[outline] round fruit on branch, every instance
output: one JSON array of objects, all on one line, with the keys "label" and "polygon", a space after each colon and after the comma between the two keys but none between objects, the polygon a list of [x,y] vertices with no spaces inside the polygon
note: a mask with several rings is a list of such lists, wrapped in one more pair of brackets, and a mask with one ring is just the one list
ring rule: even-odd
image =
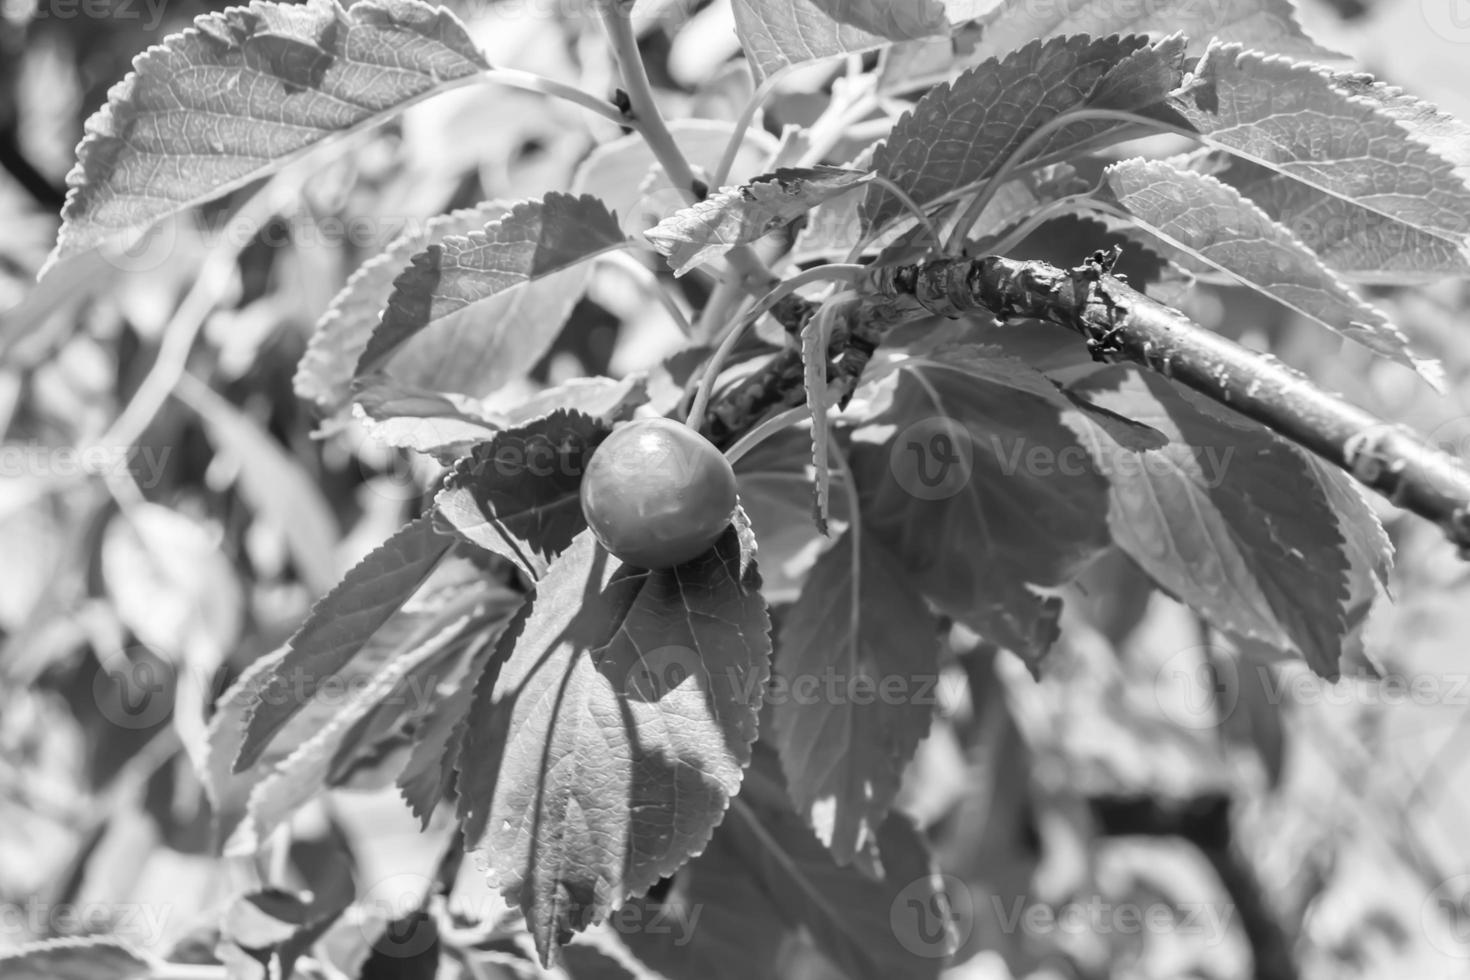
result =
[{"label": "round fruit on branch", "polygon": [[580,496],[583,513],[594,534],[607,550],[627,564],[650,569],[667,568],[692,560],[713,546],[730,522],[736,505],[736,480],[730,463],[710,442],[686,426],[668,418],[636,420],[619,426],[594,452],[581,483]]}]

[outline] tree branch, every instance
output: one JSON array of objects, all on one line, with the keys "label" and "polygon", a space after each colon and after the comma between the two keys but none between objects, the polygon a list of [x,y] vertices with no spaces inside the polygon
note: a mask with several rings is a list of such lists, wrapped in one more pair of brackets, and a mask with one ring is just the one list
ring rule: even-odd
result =
[{"label": "tree branch", "polygon": [[[1061,325],[1081,335],[1097,361],[1129,361],[1165,375],[1254,420],[1341,469],[1397,505],[1439,525],[1465,558],[1470,558],[1470,471],[1458,460],[1403,427],[1390,424],[1315,385],[1303,374],[1205,329],[1109,274],[1117,252],[1096,254],[1068,271],[1041,261],[1019,261],[997,256],[940,260],[873,270],[861,288],[866,297],[853,321],[834,333],[828,376],[850,394],[874,347],[897,325],[927,315],[953,317],[982,314],[1001,320],[1036,319]],[[804,401],[799,350],[785,350],[713,405],[703,427],[718,446],[727,443],[772,410],[792,407]]]}]

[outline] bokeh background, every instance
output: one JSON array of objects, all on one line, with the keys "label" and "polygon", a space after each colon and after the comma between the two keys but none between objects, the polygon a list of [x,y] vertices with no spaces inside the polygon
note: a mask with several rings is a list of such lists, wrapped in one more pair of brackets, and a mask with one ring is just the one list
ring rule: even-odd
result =
[{"label": "bokeh background", "polygon": [[[377,443],[358,419],[322,419],[291,387],[313,325],[350,272],[413,222],[488,198],[519,199],[570,186],[592,147],[620,135],[612,124],[525,92],[450,92],[280,183],[239,222],[229,199],[161,227],[131,252],[84,257],[37,284],[82,126],[138,53],[211,7],[188,0],[0,0],[0,648],[0,950],[41,939],[108,932],[179,959],[209,960],[218,912],[256,871],[216,856],[196,768],[210,704],[253,659],[279,646],[339,575],[422,506],[429,468]],[[940,718],[914,765],[902,804],[930,828],[946,875],[971,900],[957,908],[963,950],[953,976],[1238,977],[1249,974],[1248,931],[1206,845],[1220,803],[1232,810],[1237,845],[1259,876],[1260,901],[1295,948],[1304,977],[1470,976],[1470,795],[1470,575],[1435,530],[1380,506],[1398,554],[1390,592],[1367,613],[1348,677],[1332,685],[1259,650],[1244,650],[1235,673],[1193,615],[1151,588],[1126,558],[1111,556],[1079,585],[1052,668],[1041,682],[957,632],[953,684],[940,684]],[[1402,369],[1340,344],[1243,291],[1200,288],[1189,310],[1210,327],[1262,346],[1384,417],[1409,424],[1470,459],[1470,288],[1451,282],[1373,292],[1422,352],[1445,362],[1451,387],[1437,396]],[[407,913],[429,881],[452,826],[438,820],[422,835],[391,785],[391,742],[341,764],[340,787],[296,817],[287,875],[326,900],[347,892]],[[1384,79],[1470,119],[1470,6],[1463,0],[1310,0],[1300,13],[1310,32]],[[640,3],[643,49],[669,116],[732,120],[751,93],[727,3]],[[584,374],[620,375],[677,348],[682,338],[641,277],[603,265],[531,384],[497,394],[511,405],[537,386]],[[615,74],[602,38],[576,3],[452,3],[492,61],[610,92]],[[756,144],[813,119],[827,101],[836,68],[795,71],[768,104]],[[1077,786],[1106,797],[1185,801],[1180,835],[1126,813],[1077,815]],[[470,868],[439,910],[472,934],[498,906]],[[880,136],[902,104],[876,109],[832,155],[841,161]],[[799,936],[783,954],[788,976],[825,977],[833,971]],[[343,972],[366,956],[363,929],[341,934]],[[402,957],[372,960],[384,976],[415,975]],[[533,969],[486,957],[482,977]],[[454,377],[430,352],[424,371]]]}]

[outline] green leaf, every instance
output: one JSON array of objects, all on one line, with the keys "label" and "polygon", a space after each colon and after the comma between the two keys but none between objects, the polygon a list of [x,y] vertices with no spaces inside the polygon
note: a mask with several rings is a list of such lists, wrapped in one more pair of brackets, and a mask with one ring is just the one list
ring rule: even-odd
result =
[{"label": "green leaf", "polygon": [[493,439],[502,429],[517,426],[564,408],[589,415],[609,424],[630,418],[634,410],[647,401],[647,385],[643,376],[631,375],[620,380],[598,377],[574,378],[499,410],[488,409],[482,400],[451,392],[429,391],[374,375],[354,385],[355,400],[369,433],[383,444],[429,454],[448,464],[471,453],[477,443]]},{"label": "green leaf", "polygon": [[759,980],[783,976],[780,967],[783,943],[792,931],[741,854],[731,846],[731,836],[722,823],[703,852],[678,872],[662,900],[642,896],[628,903],[631,918],[650,927],[621,932],[628,947],[642,961],[665,977],[697,977],[709,980]]},{"label": "green leaf", "polygon": [[513,621],[501,641],[511,651],[497,677],[482,677],[459,752],[461,811],[466,839],[509,902],[520,905],[544,962],[554,946],[607,915],[703,850],[739,784],[749,758],[769,665],[769,624],[753,560],[753,538],[741,515],[713,550],[690,563],[661,571],[633,570],[609,556],[586,531],[549,567],[528,607]]},{"label": "green leaf", "polygon": [[269,743],[306,704],[317,689],[347,666],[376,632],[409,600],[452,546],[453,539],[435,532],[428,517],[408,523],[347,573],[337,587],[314,606],[306,622],[289,641],[286,654],[260,680],[260,692],[250,716],[233,770],[239,773],[258,761]]},{"label": "green leaf", "polygon": [[757,83],[790,66],[873,49],[889,43],[888,39],[854,25],[835,20],[814,0],[731,0],[736,30]]},{"label": "green leaf", "polygon": [[[898,122],[873,157],[874,168],[906,192],[921,208],[994,175],[1035,131],[1072,110],[1091,107],[1134,111],[1160,102],[1182,77],[1184,46],[1180,37],[1153,43],[1140,36],[1093,39],[1081,35],[1031,43],[1000,61],[988,61],[925,94]],[[1120,131],[1120,124],[1106,120],[1082,120],[1060,128],[1025,155],[1034,164],[1078,153],[1079,148],[1107,133]],[[876,184],[869,189],[863,204],[864,228],[874,230],[905,211],[899,199]]]},{"label": "green leaf", "polygon": [[498,356],[527,370],[555,340],[558,324],[552,329],[508,332],[503,323],[485,319],[482,304],[516,287],[528,284],[627,243],[615,216],[595,197],[550,193],[541,201],[527,201],[513,206],[509,213],[485,225],[482,231],[444,237],[413,257],[410,266],[396,279],[382,319],[358,362],[357,374],[381,370],[394,350],[426,327],[464,317],[479,321],[482,330],[477,345],[494,349]]},{"label": "green leaf", "polygon": [[161,966],[150,955],[119,940],[105,937],[59,939],[23,945],[0,953],[0,975],[9,980],[148,980]]},{"label": "green leaf", "polygon": [[523,425],[533,420],[549,416],[560,408],[592,417],[608,425],[631,419],[634,411],[648,401],[648,384],[643,374],[631,374],[618,380],[602,377],[583,377],[573,378],[519,401],[496,418],[506,425]]},{"label": "green leaf", "polygon": [[854,296],[849,292],[829,298],[802,328],[800,337],[803,362],[803,381],[811,414],[813,483],[813,514],[818,530],[825,536],[828,532],[830,485],[830,435],[828,415],[829,407],[827,370],[829,346],[836,319],[852,308]]},{"label": "green leaf", "polygon": [[1329,268],[1350,283],[1402,286],[1406,284],[1431,282],[1450,277],[1470,277],[1470,252],[1448,240],[1361,206],[1350,200],[1325,193],[1292,178],[1237,159],[1219,176],[1258,206],[1275,222],[1287,228]]},{"label": "green leaf", "polygon": [[384,709],[400,725],[421,715],[428,707],[428,697],[455,668],[454,659],[462,652],[466,643],[477,638],[483,643],[486,624],[506,617],[507,596],[490,589],[474,589],[434,609],[400,614],[389,621],[358,654],[359,682],[343,686],[323,701],[326,717],[311,735],[293,748],[277,742],[273,749],[293,749],[263,773],[250,793],[244,816],[225,844],[226,854],[247,855],[257,852],[275,830],[297,809],[336,782],[336,766],[343,753],[352,754],[371,747],[350,744],[361,722]]},{"label": "green leaf", "polygon": [[421,824],[421,829],[426,829],[434,811],[453,778],[458,759],[461,726],[466,723],[476,687],[488,670],[498,671],[497,651],[504,652],[498,642],[500,631],[479,640],[463,672],[455,679],[451,691],[436,698],[425,713],[414,733],[411,753],[397,780],[401,795]]},{"label": "green leaf", "polygon": [[360,380],[355,387],[354,401],[369,434],[382,444],[432,455],[446,463],[468,454],[477,443],[493,438],[501,425],[487,414],[478,399],[459,394],[431,391],[400,383],[381,375],[374,375]]},{"label": "green leaf", "polygon": [[96,245],[116,234],[140,232],[159,220],[273,172],[326,141],[378,123],[405,107],[490,67],[452,12],[414,0],[364,0],[345,10],[333,0],[291,4],[260,1],[198,17],[192,28],[167,38],[135,58],[132,72],[109,92],[107,104],[89,120],[71,173],[61,232],[49,264]]},{"label": "green leaf", "polygon": [[1044,600],[1026,586],[1048,588],[1066,583],[1109,542],[1105,520],[1108,483],[1087,464],[1088,451],[1062,422],[1071,405],[1048,380],[1022,362],[985,347],[954,345],[904,359],[892,368],[891,402],[874,418],[875,428],[854,433],[852,464],[862,502],[863,533],[880,539],[901,561],[917,588],[942,610],[1035,663],[1055,636],[1059,600]]},{"label": "green leaf", "polygon": [[471,454],[458,462],[435,500],[435,511],[448,528],[472,544],[510,560],[533,580],[541,578],[549,561],[568,547],[574,537],[586,528],[579,497],[582,474],[595,449],[612,431],[609,425],[580,413],[557,410],[548,416],[497,434],[491,441],[477,445]]},{"label": "green leaf", "polygon": [[938,684],[939,627],[897,558],[872,537],[852,529],[818,560],[798,600],[783,617],[776,648],[773,722],[786,781],[796,807],[840,864],[847,865],[876,847],[878,831],[898,790],[902,771],[929,728]]},{"label": "green leaf", "polygon": [[694,266],[721,255],[736,246],[752,242],[791,223],[817,205],[870,181],[871,173],[825,166],[813,168],[781,169],[737,187],[727,188],[695,205],[676,212],[645,233],[645,237],[670,260],[675,276],[681,276]]},{"label": "green leaf", "polygon": [[947,34],[949,30],[949,20],[944,5],[934,0],[912,0],[908,2],[894,3],[889,0],[811,0],[814,5],[837,22],[853,26],[891,41],[900,41]]},{"label": "green leaf", "polygon": [[[637,133],[604,143],[592,151],[578,168],[572,183],[573,194],[589,194],[603,201],[610,211],[618,215],[626,232],[635,234],[648,230],[669,215],[687,206],[686,198],[670,184],[645,140]],[[679,119],[668,122],[669,132],[697,175],[710,175],[721,160],[725,147],[733,135],[732,123],[702,119]],[[762,173],[777,147],[776,139],[758,127],[750,127],[744,134],[728,179],[738,183]]]},{"label": "green leaf", "polygon": [[297,396],[312,400],[327,411],[336,411],[350,399],[356,368],[392,294],[394,282],[413,256],[448,237],[467,234],[508,213],[511,205],[498,202],[486,202],[471,208],[462,209],[428,219],[422,226],[401,233],[385,250],[359,266],[319,320],[293,381]]},{"label": "green leaf", "polygon": [[1212,48],[1197,65],[1189,81],[1170,97],[1167,104],[1209,143],[1324,193],[1448,241],[1463,250],[1470,236],[1470,189],[1462,163],[1470,151],[1470,140],[1430,107],[1403,97],[1371,97],[1375,89],[1349,75],[1228,45]]},{"label": "green leaf", "polygon": [[1345,625],[1349,564],[1337,517],[1308,465],[1294,450],[1259,426],[1227,423],[1218,412],[1205,413],[1161,377],[1117,366],[1085,378],[1073,390],[1093,404],[1149,426],[1170,438],[1168,446],[1139,452],[1120,445],[1111,434],[1079,411],[1068,420],[1089,443],[1097,469],[1107,475],[1112,486],[1106,519],[1115,540],[1164,589],[1223,629],[1265,642],[1281,650],[1297,650],[1314,670],[1326,677],[1336,677]]},{"label": "green leaf", "polygon": [[877,830],[877,844],[883,858],[883,878],[877,881],[852,867],[840,867],[790,807],[759,806],[742,796],[734,805],[716,837],[745,863],[746,874],[757,880],[784,922],[803,927],[819,950],[847,977],[857,980],[885,980],[938,977],[944,962],[943,934],[938,943],[923,931],[934,922],[926,913],[941,907],[940,883],[922,838],[905,816],[892,812]]},{"label": "green leaf", "polygon": [[1214,0],[1206,5],[1187,0],[1163,0],[1137,5],[1115,3],[1110,0],[1059,0],[1055,3],[1038,4],[1024,0],[1007,0],[982,19],[983,33],[969,59],[998,58],[1036,39],[1082,34],[1100,37],[1112,34],[1186,35],[1192,54],[1200,54],[1212,39],[1240,43],[1261,50],[1319,60],[1342,58],[1309,38],[1299,25],[1292,0]]},{"label": "green leaf", "polygon": [[1166,162],[1134,158],[1106,168],[1102,193],[1137,219],[1142,227],[1175,253],[1172,257],[1188,270],[1218,270],[1262,294],[1396,362],[1410,366],[1438,387],[1443,383],[1438,363],[1413,356],[1402,333],[1378,310],[1364,302],[1295,237],[1231,187],[1208,175],[1179,169]]},{"label": "green leaf", "polygon": [[[734,465],[741,503],[760,542],[763,593],[771,603],[795,601],[805,577],[819,552],[831,542],[816,528],[812,519],[812,489],[816,475],[810,460],[811,439],[798,428],[789,428],[760,443]],[[831,518],[844,523],[851,520],[845,491],[832,496]],[[846,478],[840,471],[832,479],[841,488]]]}]

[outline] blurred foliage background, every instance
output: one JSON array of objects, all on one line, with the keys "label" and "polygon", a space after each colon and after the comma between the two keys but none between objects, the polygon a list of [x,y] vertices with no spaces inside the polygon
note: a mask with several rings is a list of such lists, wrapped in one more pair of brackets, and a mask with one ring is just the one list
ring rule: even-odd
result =
[{"label": "blurred foliage background", "polygon": [[[63,184],[84,122],[137,53],[210,7],[188,0],[13,0],[0,7],[0,696],[0,908],[0,948],[59,935],[113,932],[161,951],[207,948],[212,913],[247,884],[249,872],[213,856],[207,808],[194,774],[199,735],[213,699],[255,658],[279,645],[341,573],[424,504],[424,466],[376,443],[360,420],[324,420],[291,389],[312,326],[351,271],[414,221],[488,198],[516,199],[571,185],[579,163],[617,127],[532,94],[474,89],[435,99],[255,198],[252,223],[231,222],[242,193],[164,227],[132,253],[78,260],[38,285],[34,277],[54,239]],[[1209,663],[1199,623],[1115,554],[1080,584],[1048,676],[1039,683],[958,632],[939,722],[915,762],[903,805],[932,829],[944,869],[977,895],[956,976],[1239,977],[1250,963],[1240,920],[1185,929],[1188,911],[1229,906],[1203,850],[1142,826],[1078,811],[1088,798],[1227,801],[1274,910],[1311,977],[1460,975],[1470,918],[1454,882],[1470,871],[1463,765],[1470,746],[1470,580],[1436,530],[1381,508],[1399,554],[1387,601],[1365,619],[1355,675],[1329,686],[1298,664],[1274,664],[1265,691],[1243,676],[1221,686],[1234,708],[1221,726],[1199,720],[1197,682]],[[1402,369],[1347,346],[1244,291],[1200,288],[1189,310],[1210,327],[1265,347],[1368,408],[1470,454],[1470,288],[1453,282],[1374,293],[1422,353],[1444,360],[1452,389],[1437,398]],[[371,757],[343,761],[341,787],[296,819],[289,874],[319,895],[372,890],[399,875],[433,876],[449,825],[421,835]],[[1430,29],[1421,0],[1317,0],[1302,13],[1310,31],[1381,76],[1470,119],[1470,30],[1456,40]],[[725,3],[645,5],[643,47],[669,116],[733,119],[751,92]],[[641,278],[601,265],[560,340],[536,371],[538,383],[644,366],[678,345],[680,336]],[[600,35],[569,4],[453,3],[492,61],[609,92],[614,72]],[[1080,893],[1175,911],[1169,929],[1006,928],[1012,900],[1060,904]],[[794,72],[767,106],[765,131],[810,122],[825,104],[836,68]],[[491,900],[472,868],[447,899],[468,921]],[[897,104],[876,112],[833,157],[845,160],[881,134]],[[146,380],[157,365],[185,374],[172,396],[155,405]],[[830,974],[808,946],[782,952],[792,976]],[[684,298],[697,306],[703,287],[691,276]]]}]

